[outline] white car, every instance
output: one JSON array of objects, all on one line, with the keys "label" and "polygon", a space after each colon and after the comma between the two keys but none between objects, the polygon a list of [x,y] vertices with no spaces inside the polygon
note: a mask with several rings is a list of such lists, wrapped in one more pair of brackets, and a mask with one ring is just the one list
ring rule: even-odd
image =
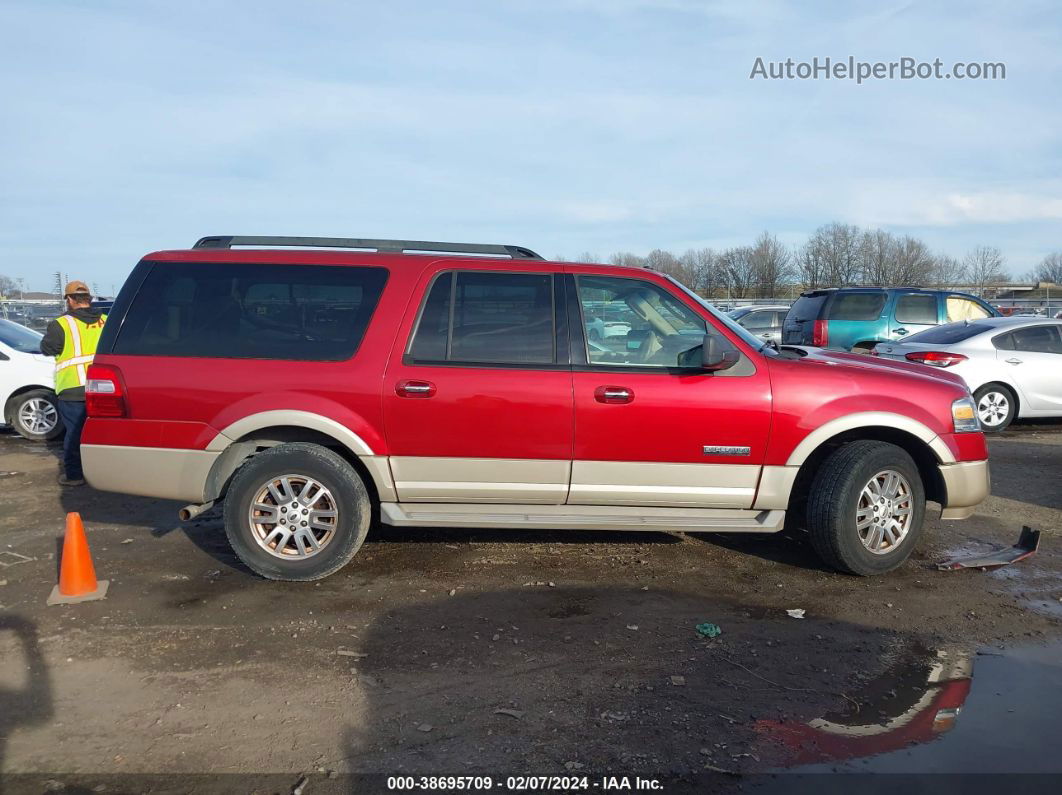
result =
[{"label": "white car", "polygon": [[948,370],[963,377],[974,396],[981,425],[986,432],[1001,431],[1016,418],[1049,417],[1062,416],[1062,321],[1027,316],[985,318],[943,325],[913,335],[900,342],[878,343],[872,353],[885,358],[911,361]]},{"label": "white car", "polygon": [[39,348],[42,334],[6,319],[0,319],[0,405],[3,409],[0,422],[12,426],[21,436],[34,441],[47,441],[62,435],[64,429],[57,410],[57,399],[54,389],[54,359],[41,354]]},{"label": "white car", "polygon": [[591,341],[597,342],[610,337],[624,337],[631,331],[631,324],[621,321],[606,321],[596,315],[587,319],[586,324],[588,331],[588,336]]}]

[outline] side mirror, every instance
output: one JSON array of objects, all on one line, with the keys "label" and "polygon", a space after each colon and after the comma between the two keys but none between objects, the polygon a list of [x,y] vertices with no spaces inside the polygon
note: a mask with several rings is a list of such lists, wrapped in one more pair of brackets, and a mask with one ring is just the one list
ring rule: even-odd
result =
[{"label": "side mirror", "polygon": [[682,352],[678,356],[680,366],[694,368],[710,372],[726,370],[735,365],[740,359],[740,352],[724,340],[714,335],[705,335],[701,345]]},{"label": "side mirror", "polygon": [[714,335],[705,335],[701,348],[702,356],[701,367],[707,371],[720,371],[728,369],[736,364],[740,359],[740,352],[732,346]]}]

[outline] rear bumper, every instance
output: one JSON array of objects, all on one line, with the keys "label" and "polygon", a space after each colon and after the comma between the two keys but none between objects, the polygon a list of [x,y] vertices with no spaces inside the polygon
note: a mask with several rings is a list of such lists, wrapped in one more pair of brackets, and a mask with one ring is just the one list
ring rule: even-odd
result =
[{"label": "rear bumper", "polygon": [[990,488],[990,474],[988,460],[970,461],[941,465],[939,467],[946,489],[946,503],[943,507],[942,519],[963,519],[971,515],[976,507],[988,496]]},{"label": "rear bumper", "polygon": [[83,444],[81,448],[83,468],[87,482],[96,489],[157,498],[177,500],[190,503],[202,503],[211,469],[221,452],[162,448]]}]

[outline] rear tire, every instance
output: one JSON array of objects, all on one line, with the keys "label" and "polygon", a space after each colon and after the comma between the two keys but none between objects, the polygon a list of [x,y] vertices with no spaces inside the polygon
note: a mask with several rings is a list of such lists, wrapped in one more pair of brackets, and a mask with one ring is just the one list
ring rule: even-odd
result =
[{"label": "rear tire", "polygon": [[907,559],[922,533],[925,507],[924,487],[916,464],[905,450],[889,443],[872,440],[857,440],[841,446],[822,462],[813,480],[808,499],[807,527],[813,548],[826,564],[840,571],[863,576],[883,573],[897,568]]},{"label": "rear tire", "polygon": [[350,561],[364,542],[371,521],[371,501],[364,483],[352,466],[336,453],[318,445],[300,442],[278,445],[253,456],[238,470],[228,490],[224,512],[226,535],[236,555],[252,570],[269,580],[312,581],[329,576]]},{"label": "rear tire", "polygon": [[19,434],[30,441],[41,442],[50,441],[63,435],[65,429],[58,412],[58,399],[53,391],[45,389],[33,389],[20,394],[10,399],[6,408],[6,420]]},{"label": "rear tire", "polygon": [[1002,431],[1010,425],[1017,413],[1017,401],[1013,392],[1008,388],[999,384],[988,384],[978,389],[974,394],[974,400],[977,412],[978,418],[985,433],[993,433]]}]

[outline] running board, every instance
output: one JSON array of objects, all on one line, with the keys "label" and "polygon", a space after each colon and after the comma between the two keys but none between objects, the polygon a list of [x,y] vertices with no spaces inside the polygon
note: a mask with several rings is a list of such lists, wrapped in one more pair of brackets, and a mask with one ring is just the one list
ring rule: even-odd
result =
[{"label": "running board", "polygon": [[562,505],[520,505],[436,503],[404,503],[382,502],[381,507],[381,521],[385,524],[402,527],[440,527],[518,529],[532,528],[649,531],[734,532],[774,533],[784,528],[785,510],[753,510]]}]

